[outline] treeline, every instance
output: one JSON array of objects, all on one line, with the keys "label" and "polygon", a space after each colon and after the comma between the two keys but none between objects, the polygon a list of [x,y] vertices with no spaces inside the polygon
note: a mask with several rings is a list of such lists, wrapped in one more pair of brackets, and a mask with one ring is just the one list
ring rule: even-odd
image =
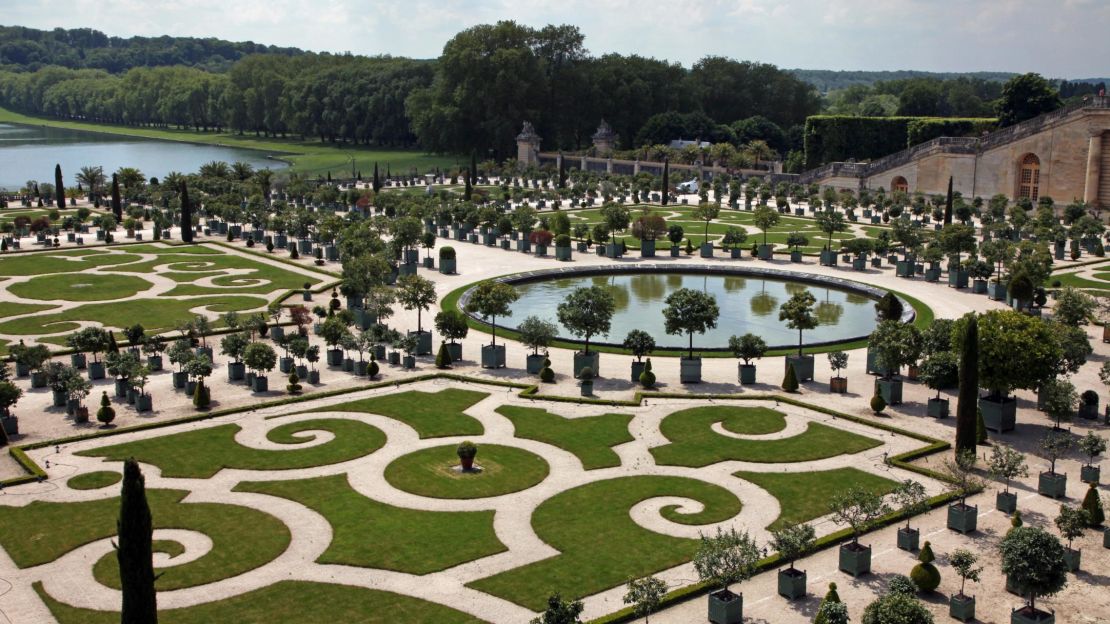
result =
[{"label": "treeline", "polygon": [[[510,22],[472,27],[451,38],[438,61],[306,54],[289,57],[271,54],[245,56],[221,74],[185,67],[133,68],[118,75],[102,70],[48,66],[33,72],[0,72],[0,105],[25,112],[99,122],[228,130],[276,136],[296,135],[324,140],[391,145],[419,144],[433,152],[476,153],[482,159],[515,156],[515,137],[525,120],[531,121],[543,139],[543,149],[585,150],[602,118],[611,124],[624,150],[681,138],[725,141],[740,147],[752,140],[763,140],[779,151],[800,149],[804,118],[821,110],[821,101],[813,87],[770,65],[707,56],[688,70],[677,63],[631,55],[588,56],[581,32],[574,26],[548,26],[538,30]],[[767,135],[752,136],[754,127]]]},{"label": "treeline", "polygon": [[111,37],[99,31],[87,28],[67,29],[58,28],[48,31],[16,26],[0,26],[0,70],[15,71],[34,71],[50,65],[78,69],[98,69],[113,73],[120,73],[134,67],[151,67],[180,65],[200,68],[215,72],[226,71],[236,61],[250,54],[301,55],[303,51],[296,48],[271,46],[247,42],[234,42],[211,38],[175,37]]},{"label": "treeline", "polygon": [[270,55],[254,55],[237,62],[225,75],[184,67],[135,68],[116,76],[100,70],[73,70],[53,66],[29,73],[0,72],[0,106],[30,113],[72,119],[126,125],[191,128],[199,131],[228,129],[236,132],[275,136],[297,135],[325,140],[405,147],[416,142],[403,103],[414,89],[431,83],[434,71],[430,63],[405,59],[307,55],[292,58]]},{"label": "treeline", "polygon": [[799,69],[789,69],[788,71],[802,80],[815,86],[823,93],[844,89],[853,86],[871,86],[877,83],[915,79],[927,79],[941,81],[961,79],[997,82],[1004,82],[1014,77],[1017,73],[1001,72],[933,72],[914,70],[874,71]]}]

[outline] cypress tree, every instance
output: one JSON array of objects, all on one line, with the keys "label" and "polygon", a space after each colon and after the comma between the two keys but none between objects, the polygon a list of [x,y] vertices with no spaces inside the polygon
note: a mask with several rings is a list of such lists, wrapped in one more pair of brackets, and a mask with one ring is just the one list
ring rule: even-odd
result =
[{"label": "cypress tree", "polygon": [[182,241],[189,243],[193,242],[193,228],[192,207],[189,199],[186,181],[182,181],[180,193],[181,208],[180,213],[181,237]]},{"label": "cypress tree", "polygon": [[565,159],[562,157],[559,158],[558,183],[558,188],[565,188],[567,179],[565,165]]},{"label": "cypress tree", "polygon": [[471,179],[469,173],[463,176],[465,177],[464,194],[464,201],[470,201],[472,196],[472,188]]},{"label": "cypress tree", "polygon": [[374,166],[372,186],[373,191],[376,193],[381,190],[381,180],[380,180],[378,164],[379,163],[375,162]]},{"label": "cypress tree", "polygon": [[152,559],[152,519],[145,493],[145,482],[137,462],[133,459],[125,460],[120,503],[120,515],[117,523],[118,533],[117,555],[122,593],[121,624],[157,624],[157,611],[155,581]]},{"label": "cypress tree", "polygon": [[469,177],[470,175],[470,183],[472,186],[477,184],[477,171],[476,156],[476,152],[472,150],[471,157]]},{"label": "cypress tree", "polygon": [[977,409],[977,445],[986,445],[988,441],[988,435],[981,409]]},{"label": "cypress tree", "polygon": [[948,182],[944,219],[944,224],[948,225],[952,223],[953,209],[953,179],[951,175]]},{"label": "cypress tree", "polygon": [[60,164],[56,164],[55,171],[55,189],[57,205],[58,209],[60,210],[65,208],[65,203],[64,182],[60,166]]},{"label": "cypress tree", "polygon": [[956,427],[955,450],[957,454],[964,450],[975,452],[977,439],[978,401],[978,337],[976,316],[972,315],[968,320],[961,348],[961,357],[959,367],[959,380],[958,401],[956,413]]},{"label": "cypress tree", "polygon": [[795,370],[794,371],[794,366],[788,363],[786,367],[786,370],[782,384],[783,390],[792,393],[797,391],[799,384]]},{"label": "cypress tree", "polygon": [[664,162],[662,178],[662,205],[664,206],[668,205],[669,195],[668,188],[669,190],[669,160],[665,158]]},{"label": "cypress tree", "polygon": [[122,221],[122,206],[118,178],[117,174],[113,173],[112,177],[111,196],[111,203],[112,211],[118,221]]}]

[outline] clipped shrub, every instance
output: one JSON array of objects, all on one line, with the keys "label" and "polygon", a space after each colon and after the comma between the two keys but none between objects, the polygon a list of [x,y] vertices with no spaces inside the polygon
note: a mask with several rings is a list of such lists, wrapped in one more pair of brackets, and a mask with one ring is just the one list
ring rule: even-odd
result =
[{"label": "clipped shrub", "polygon": [[656,381],[656,375],[653,373],[652,368],[651,360],[649,357],[646,361],[645,366],[639,377],[639,381],[642,387],[649,389],[655,385]]},{"label": "clipped shrub", "polygon": [[440,369],[445,369],[450,367],[453,362],[450,354],[446,347],[446,343],[441,341],[441,345],[437,353],[435,360],[435,366]]},{"label": "clipped shrub", "polygon": [[293,259],[299,259],[299,252],[296,245],[292,245],[288,248],[290,248],[290,258]]},{"label": "clipped shrub", "polygon": [[817,615],[814,621],[814,624],[830,624],[826,618],[821,607],[828,603],[840,603],[842,602],[837,592],[837,587],[835,582],[829,583],[828,590],[818,608]]},{"label": "clipped shrub", "polygon": [[782,388],[784,391],[792,393],[797,391],[799,387],[799,384],[793,365],[787,365],[785,375],[782,384]]},{"label": "clipped shrub", "polygon": [[462,460],[471,460],[475,458],[478,451],[477,445],[470,441],[467,440],[460,443],[457,447],[456,452],[458,457]]},{"label": "clipped shrub", "polygon": [[96,416],[97,420],[103,424],[106,428],[115,418],[115,411],[105,390],[100,401],[100,407],[97,412]]},{"label": "clipped shrub", "polygon": [[193,404],[196,409],[205,409],[209,407],[210,403],[210,393],[204,382],[202,377],[198,382],[195,388],[193,398]]},{"label": "clipped shrub", "polygon": [[900,594],[913,595],[918,591],[918,587],[912,579],[904,575],[896,574],[891,577],[888,582],[887,587],[888,592]]},{"label": "clipped shrub", "polygon": [[977,408],[976,439],[977,445],[986,445],[988,441],[988,434],[981,408]]},{"label": "clipped shrub", "polygon": [[1091,482],[1082,503],[1082,509],[1087,512],[1088,527],[1095,528],[1101,526],[1105,520],[1105,513],[1097,487],[1097,483]]},{"label": "clipped shrub", "polygon": [[926,541],[918,557],[919,563],[912,568],[910,575],[911,580],[918,590],[925,593],[934,592],[939,585],[941,580],[941,576],[939,571],[932,563],[935,559],[930,542]]},{"label": "clipped shrub", "polygon": [[594,377],[594,373],[591,367],[587,366],[582,368],[580,372],[579,377],[582,381],[592,381]]},{"label": "clipped shrub", "polygon": [[288,393],[295,395],[301,393],[302,387],[299,382],[300,380],[296,372],[291,372],[288,378],[288,382],[286,388]]},{"label": "clipped shrub", "polygon": [[555,246],[563,248],[570,247],[571,243],[571,237],[566,234],[559,234],[555,239]]},{"label": "clipped shrub", "polygon": [[555,380],[555,374],[551,367],[551,362],[549,358],[545,358],[543,365],[539,374],[541,381],[545,383],[553,383]]},{"label": "clipped shrub", "polygon": [[374,356],[371,354],[371,359],[368,366],[367,372],[369,377],[373,379],[379,374],[380,368]]},{"label": "clipped shrub", "polygon": [[456,258],[456,251],[453,247],[449,246],[444,246],[439,249],[439,256],[440,260],[452,260]]},{"label": "clipped shrub", "polygon": [[870,407],[875,414],[878,415],[882,413],[887,405],[885,400],[880,393],[876,392],[870,401]]}]

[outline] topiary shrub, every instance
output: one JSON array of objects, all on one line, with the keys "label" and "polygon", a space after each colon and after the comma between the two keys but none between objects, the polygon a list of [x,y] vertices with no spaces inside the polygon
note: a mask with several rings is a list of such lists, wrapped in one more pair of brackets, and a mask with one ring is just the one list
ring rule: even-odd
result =
[{"label": "topiary shrub", "polygon": [[787,392],[793,393],[797,391],[799,387],[799,385],[795,371],[793,366],[788,364],[786,368],[786,372],[782,384],[782,389]]},{"label": "topiary shrub", "polygon": [[380,368],[373,354],[372,353],[367,372],[370,379],[374,379],[378,375]]},{"label": "topiary shrub", "polygon": [[934,592],[939,585],[941,580],[941,576],[939,571],[932,563],[935,559],[930,542],[926,541],[918,557],[920,563],[914,566],[911,571],[910,577],[917,589],[924,593]]},{"label": "topiary shrub", "polygon": [[904,575],[896,574],[889,579],[887,587],[888,592],[909,595],[913,595],[918,591],[918,587],[912,579]]},{"label": "topiary shrub", "polygon": [[115,419],[115,410],[112,408],[110,400],[105,390],[100,401],[100,407],[97,412],[96,417],[98,421],[102,423],[105,428],[109,426],[111,422]]},{"label": "topiary shrub", "polygon": [[656,384],[656,375],[653,373],[652,368],[651,360],[649,357],[646,361],[645,366],[639,377],[639,381],[643,388],[650,389]]},{"label": "topiary shrub", "polygon": [[887,405],[885,399],[877,391],[870,400],[870,407],[876,415],[881,415]]},{"label": "topiary shrub", "polygon": [[299,253],[296,245],[291,245],[290,248],[290,258],[293,259],[298,259],[299,257]]},{"label": "topiary shrub", "polygon": [[1105,514],[1097,487],[1097,483],[1091,482],[1082,503],[1082,509],[1087,512],[1088,527],[1095,528],[1101,526],[1105,520]]},{"label": "topiary shrub", "polygon": [[988,441],[988,434],[981,408],[977,408],[976,440],[977,445],[986,445]]},{"label": "topiary shrub", "polygon": [[441,341],[441,345],[437,353],[435,360],[435,366],[440,369],[444,369],[448,368],[452,365],[453,361],[449,352],[446,347],[446,343]]},{"label": "topiary shrub", "polygon": [[555,374],[551,367],[551,363],[549,358],[545,358],[544,362],[539,375],[541,382],[548,383],[554,383],[555,379]]},{"label": "topiary shrub", "polygon": [[830,624],[827,620],[822,611],[821,607],[828,603],[840,603],[842,602],[837,592],[837,587],[835,582],[829,583],[828,590],[818,608],[817,615],[814,621],[814,624]]},{"label": "topiary shrub", "polygon": [[299,382],[300,380],[296,372],[292,372],[289,376],[286,388],[289,394],[300,394],[302,387]]},{"label": "topiary shrub", "polygon": [[210,394],[208,388],[205,386],[203,378],[199,379],[194,391],[193,400],[194,407],[197,409],[207,409],[210,404]]}]

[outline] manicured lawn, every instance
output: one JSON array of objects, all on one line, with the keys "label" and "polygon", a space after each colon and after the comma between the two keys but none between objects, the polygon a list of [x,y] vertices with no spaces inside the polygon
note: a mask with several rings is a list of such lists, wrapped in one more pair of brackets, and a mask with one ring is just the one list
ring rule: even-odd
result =
[{"label": "manicured lawn", "polygon": [[729,491],[706,482],[679,477],[639,476],[618,478],[587,484],[559,494],[541,504],[533,514],[532,525],[540,538],[560,551],[559,555],[472,582],[468,586],[506,599],[538,611],[544,609],[549,593],[559,591],[568,599],[586,596],[689,561],[697,549],[697,540],[671,537],[645,529],[632,521],[628,511],[639,502],[660,496],[680,496],[704,503],[703,512],[679,515],[672,507],[661,511],[666,519],[683,524],[697,525],[724,521],[739,514],[741,502]]},{"label": "manicured lawn", "polygon": [[[23,335],[39,335],[74,331],[80,327],[76,321],[93,321],[110,328],[122,328],[137,323],[143,325],[148,335],[172,330],[179,321],[193,318],[192,309],[202,307],[217,313],[265,308],[267,300],[256,296],[226,295],[188,299],[172,299],[160,298],[131,300],[122,302],[100,303],[82,305],[61,312],[17,319],[0,324],[0,333]],[[212,326],[221,325],[217,320]]]},{"label": "manicured lawn", "polygon": [[310,140],[268,138],[230,132],[197,132],[190,130],[158,129],[60,120],[46,117],[33,117],[0,108],[0,122],[5,122],[39,126],[47,126],[173,141],[182,141],[257,150],[273,154],[292,163],[294,171],[311,176],[323,175],[330,171],[333,175],[350,175],[353,156],[356,171],[361,170],[364,180],[369,180],[377,161],[383,176],[388,165],[394,173],[407,173],[412,166],[423,172],[436,167],[451,169],[466,165],[466,158],[429,154],[414,150],[396,150],[343,143],[331,144]]},{"label": "manicured lawn", "polygon": [[767,491],[779,501],[781,508],[780,516],[767,528],[775,530],[791,524],[808,522],[830,513],[829,506],[836,496],[852,487],[859,487],[880,495],[889,494],[899,483],[855,468],[848,467],[825,471],[790,473],[778,473],[738,472],[734,475],[751,482]]},{"label": "manicured lawn", "polygon": [[544,409],[504,405],[495,410],[513,422],[516,436],[551,444],[574,454],[582,463],[585,470],[619,466],[620,458],[610,447],[634,440],[627,427],[633,415],[623,414],[607,414],[596,416],[570,419],[549,412]]},{"label": "manicured lawn", "polygon": [[482,392],[449,388],[435,393],[410,391],[357,400],[316,409],[309,412],[349,412],[378,414],[400,421],[415,429],[421,439],[440,437],[467,435],[479,436],[485,431],[480,421],[462,412],[490,395]]},{"label": "manicured lawn", "polygon": [[[240,428],[237,424],[226,424],[83,451],[78,454],[118,461],[133,457],[141,462],[159,466],[164,477],[185,478],[209,478],[224,468],[251,470],[283,470],[335,464],[370,454],[385,445],[385,436],[379,429],[358,421],[342,419],[319,419],[285,424],[268,431],[267,438],[272,442],[291,445],[289,450],[267,450],[244,447],[234,441]],[[326,443],[304,448],[297,448],[308,439],[294,434],[313,430],[330,431],[335,437]]]},{"label": "manicured lawn", "polygon": [[105,471],[96,471],[76,475],[66,482],[67,487],[77,490],[88,490],[104,488],[115,484],[121,481],[122,476],[119,472]]},{"label": "manicured lawn", "polygon": [[[321,280],[266,263],[232,254],[207,255],[201,259],[187,255],[162,254],[155,260],[119,267],[117,271],[141,274],[154,272],[155,267],[166,267],[170,270],[161,274],[182,283],[165,294],[171,297],[234,293],[241,294],[268,294],[273,292],[301,289],[304,283],[318,284]],[[206,278],[212,278],[212,286],[204,286],[191,283]],[[224,274],[233,269],[246,270],[250,273]]]},{"label": "manicured lawn", "polygon": [[[260,511],[235,505],[208,503],[181,503],[186,491],[153,489],[147,491],[154,527],[194,530],[208,535],[213,540],[213,548],[208,554],[192,562],[165,569],[158,583],[159,589],[166,590],[194,586],[232,577],[255,568],[277,557],[289,545],[290,533],[286,526],[276,518]],[[24,568],[47,563],[78,547],[96,540],[116,536],[120,500],[116,498],[74,503],[50,503],[35,501],[24,507],[0,506],[0,544],[18,566]],[[98,580],[111,586],[118,586],[118,567],[104,564],[98,567]]]},{"label": "manicured lawn", "polygon": [[74,250],[72,251],[53,251],[37,253],[25,253],[0,256],[0,275],[11,276],[39,275],[55,273],[68,273],[96,267],[124,264],[141,260],[141,256],[128,253],[114,253],[85,250]]},{"label": "manicured lawn", "polygon": [[153,286],[149,281],[135,276],[112,274],[67,273],[69,274],[43,275],[24,282],[12,284],[7,290],[20,298],[38,300],[91,301],[117,300],[130,297]]},{"label": "manicured lawn", "polygon": [[[802,434],[783,439],[765,440],[748,440],[731,438],[715,433],[710,426],[715,422],[724,421],[727,416],[700,411],[706,408],[697,408],[668,415],[661,423],[661,431],[672,443],[650,449],[658,464],[700,467],[728,460],[766,463],[811,461],[839,455],[855,453],[881,445],[879,441],[816,422],[810,422]],[[734,407],[735,412],[722,426],[735,433],[754,435],[770,433],[782,429],[777,424],[783,416],[767,408]]]},{"label": "manicured lawn", "polygon": [[481,471],[464,473],[453,469],[460,465],[455,445],[441,446],[420,450],[398,458],[386,467],[384,476],[389,483],[400,490],[432,498],[466,499],[498,496],[526,489],[536,485],[548,476],[549,466],[541,457],[523,449],[493,444],[479,444],[475,465]]},{"label": "manicured lawn", "polygon": [[333,528],[332,542],[316,562],[384,569],[420,575],[445,569],[476,559],[505,551],[506,547],[499,541],[493,529],[494,512],[436,512],[400,508],[370,499],[352,489],[344,474],[303,480],[241,483],[234,490],[274,495],[301,503],[324,516]]},{"label": "manicured lawn", "polygon": [[28,304],[12,302],[0,302],[0,318],[32,313],[43,310],[56,307],[48,304]]},{"label": "manicured lawn", "polygon": [[[373,624],[392,624],[402,621],[415,624],[465,624],[483,622],[476,618],[442,605],[394,593],[351,586],[300,581],[282,581],[272,585],[229,598],[187,608],[159,610],[159,622],[163,624],[207,624],[224,623],[247,624],[286,624],[319,622]],[[75,608],[59,602],[44,592],[40,582],[34,588],[60,624],[119,624],[120,613]]]}]

